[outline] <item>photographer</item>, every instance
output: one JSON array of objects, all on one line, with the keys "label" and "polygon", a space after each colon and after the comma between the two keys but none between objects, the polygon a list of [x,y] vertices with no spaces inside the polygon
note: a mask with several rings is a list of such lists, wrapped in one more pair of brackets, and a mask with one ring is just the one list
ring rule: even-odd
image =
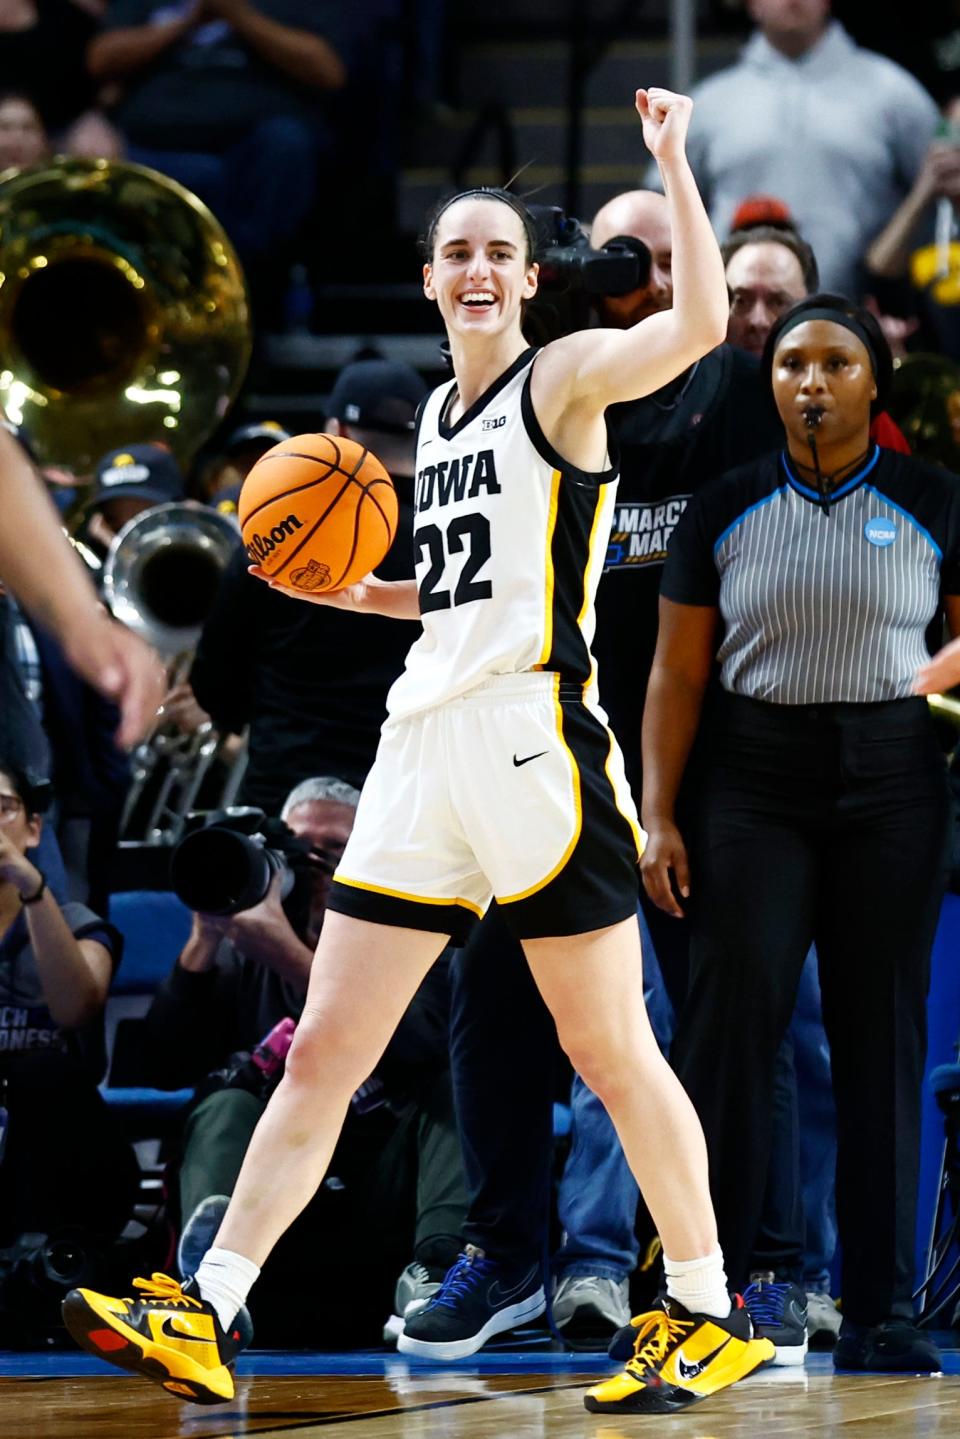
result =
[{"label": "photographer", "polygon": [[11,1247],[24,1234],[45,1236],[67,1227],[84,1232],[93,1247],[118,1235],[132,1209],[138,1180],[137,1162],[96,1088],[105,1068],[103,1009],[123,944],[116,930],[79,902],[59,904],[35,862],[42,824],[33,791],[19,768],[0,756],[0,1246]]},{"label": "photographer", "polygon": [[[199,1083],[198,1095],[184,1128],[177,1179],[182,1228],[178,1256],[181,1272],[191,1274],[219,1227],[252,1133],[281,1072],[291,1027],[277,1031],[283,1020],[301,1016],[316,941],[322,927],[330,878],[352,828],[358,792],[338,779],[303,780],[288,796],[281,819],[261,826],[271,848],[283,854],[262,902],[228,915],[195,911],[191,934],[175,966],[158,991],[144,1023],[150,1079],[165,1088]],[[353,1243],[361,1250],[349,1256],[357,1276],[367,1270],[368,1303],[390,1303],[390,1282],[380,1295],[375,1292],[389,1259],[409,1257],[408,1214],[415,1232],[413,1265],[427,1271],[434,1286],[457,1254],[464,1203],[459,1148],[448,1090],[446,971],[441,965],[427,978],[372,1078],[357,1097],[333,1167],[341,1190],[325,1188],[301,1223],[308,1225],[306,1247],[327,1277]],[[213,892],[223,870],[204,879],[199,840],[213,835],[212,828],[189,836],[191,893],[194,904],[205,883],[211,885],[209,904],[222,907]],[[403,1301],[422,1297],[408,1277]],[[271,1304],[273,1325],[290,1320]],[[281,1252],[271,1268],[277,1276],[285,1266]],[[337,1208],[337,1194],[345,1189],[346,1201]]]}]

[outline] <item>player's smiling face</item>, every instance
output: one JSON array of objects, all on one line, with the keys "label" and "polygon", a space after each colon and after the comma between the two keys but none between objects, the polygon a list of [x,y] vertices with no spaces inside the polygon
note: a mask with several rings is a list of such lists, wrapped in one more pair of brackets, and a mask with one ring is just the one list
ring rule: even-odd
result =
[{"label": "player's smiling face", "polygon": [[492,334],[519,324],[522,301],[531,299],[537,290],[537,265],[528,259],[527,237],[521,218],[505,202],[475,197],[453,203],[441,216],[435,233],[432,260],[424,266],[424,291],[428,299],[436,301],[449,332],[465,335],[474,332]]}]

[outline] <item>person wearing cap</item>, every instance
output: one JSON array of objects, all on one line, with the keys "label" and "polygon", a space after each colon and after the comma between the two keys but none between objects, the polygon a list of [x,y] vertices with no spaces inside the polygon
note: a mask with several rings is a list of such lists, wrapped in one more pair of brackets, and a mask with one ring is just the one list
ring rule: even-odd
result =
[{"label": "person wearing cap", "polygon": [[[871,411],[881,405],[893,370],[889,348],[874,317],[838,296],[819,293],[792,307],[772,327],[762,359],[787,435],[785,450],[732,470],[695,494],[673,536],[663,575],[659,637],[643,722],[643,822],[650,838],[640,867],[649,897],[671,916],[688,915],[691,931],[691,985],[671,1057],[704,1123],[721,1239],[734,1284],[743,1282],[762,1205],[771,1132],[771,1083],[775,1056],[792,1014],[800,972],[811,942],[816,943],[838,1118],[837,1214],[842,1258],[843,1325],[834,1355],[837,1369],[915,1372],[942,1368],[936,1345],[913,1325],[912,1290],[926,1004],[931,950],[945,884],[950,807],[945,766],[926,703],[914,694],[930,628],[944,613],[952,633],[960,632],[960,478],[869,440]],[[676,800],[716,656],[721,683],[706,724],[709,742],[697,824],[682,836],[675,819]]]},{"label": "person wearing cap", "polygon": [[[239,799],[276,814],[294,784],[321,770],[360,788],[374,757],[390,684],[400,674],[411,639],[410,625],[379,617],[358,617],[330,607],[306,607],[268,589],[247,573],[248,559],[240,548],[225,570],[217,598],[202,632],[189,680],[195,701],[194,718],[211,716],[218,728],[239,734],[249,724],[248,764]],[[409,366],[377,359],[353,361],[338,375],[327,405],[326,429],[364,444],[381,459],[394,479],[399,503],[398,531],[393,545],[377,574],[388,579],[413,576],[413,483],[415,416],[427,386]],[[277,441],[255,425],[230,437],[238,446]]]},{"label": "person wearing cap", "polygon": [[120,530],[139,514],[158,505],[182,501],[185,497],[185,479],[176,458],[166,446],[158,443],[143,443],[112,449],[97,462],[94,473],[94,490],[86,505],[85,518],[77,536],[101,559]]},{"label": "person wearing cap", "polygon": [[268,450],[292,436],[278,421],[264,420],[239,426],[231,432],[219,453],[206,465],[201,481],[202,499],[216,510],[231,517],[236,515],[240,491],[244,480],[252,467]]}]

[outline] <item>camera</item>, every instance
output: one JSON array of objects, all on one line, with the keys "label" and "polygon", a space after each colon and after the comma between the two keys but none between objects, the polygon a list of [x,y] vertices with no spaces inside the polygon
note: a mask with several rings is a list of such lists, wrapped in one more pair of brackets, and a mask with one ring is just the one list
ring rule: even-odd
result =
[{"label": "camera", "polygon": [[556,206],[528,205],[537,233],[536,258],[540,266],[540,281],[546,288],[580,291],[593,296],[621,295],[643,287],[650,281],[651,255],[647,245],[633,236],[616,236],[600,249],[593,249],[580,222]]},{"label": "camera", "polygon": [[588,327],[592,317],[593,302],[600,297],[622,295],[644,287],[650,281],[651,255],[647,245],[633,236],[616,236],[600,249],[593,249],[579,221],[565,213],[560,207],[530,204],[528,208],[533,218],[537,234],[536,259],[540,268],[538,293],[526,308],[523,331],[530,342],[538,345]]},{"label": "camera", "polygon": [[305,874],[309,863],[308,846],[294,835],[281,820],[268,820],[263,810],[253,807],[233,807],[188,816],[186,833],[173,849],[170,862],[170,887],[190,910],[227,917],[254,907],[265,898],[275,875],[279,874],[281,900],[290,899],[299,874]]}]

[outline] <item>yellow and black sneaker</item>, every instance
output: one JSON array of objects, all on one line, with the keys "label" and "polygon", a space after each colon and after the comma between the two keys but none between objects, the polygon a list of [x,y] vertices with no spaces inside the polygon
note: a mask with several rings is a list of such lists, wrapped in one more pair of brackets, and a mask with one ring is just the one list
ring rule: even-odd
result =
[{"label": "yellow and black sneaker", "polygon": [[750,1317],[737,1295],[731,1313],[725,1320],[690,1312],[673,1299],[664,1299],[661,1307],[634,1319],[614,1337],[609,1350],[613,1358],[628,1358],[624,1372],[589,1389],[583,1402],[590,1412],[647,1414],[679,1412],[725,1388],[772,1361],[776,1350],[768,1339],[754,1339]]},{"label": "yellow and black sneaker", "polygon": [[150,1280],[135,1278],[132,1285],[142,1293],[135,1298],[113,1298],[85,1289],[71,1290],[61,1306],[66,1327],[79,1346],[97,1357],[151,1379],[172,1394],[202,1405],[223,1402],[234,1398],[233,1363],[240,1350],[253,1338],[247,1310],[240,1311],[229,1334],[225,1334],[211,1305],[200,1298],[193,1279],[183,1286],[163,1273],[154,1273]]}]

